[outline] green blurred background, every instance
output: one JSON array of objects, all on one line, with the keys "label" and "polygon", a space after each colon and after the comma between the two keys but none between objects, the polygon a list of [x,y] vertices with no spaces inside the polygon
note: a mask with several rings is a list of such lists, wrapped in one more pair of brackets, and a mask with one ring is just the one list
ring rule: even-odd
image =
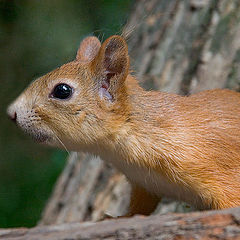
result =
[{"label": "green blurred background", "polygon": [[35,144],[16,127],[5,115],[7,105],[35,78],[46,73],[51,70],[74,58],[81,39],[88,35],[96,35],[102,40],[113,34],[121,32],[132,4],[132,0],[14,0],[0,0],[0,101],[0,219],[0,227],[10,227],[25,226],[29,227],[35,225],[40,217],[41,212],[51,192],[53,185],[64,166],[67,155],[64,151],[51,149]]}]

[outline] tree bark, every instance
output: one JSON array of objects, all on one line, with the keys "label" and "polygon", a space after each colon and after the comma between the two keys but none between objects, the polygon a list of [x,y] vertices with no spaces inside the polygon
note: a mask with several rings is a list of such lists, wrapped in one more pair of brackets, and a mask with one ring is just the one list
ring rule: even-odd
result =
[{"label": "tree bark", "polygon": [[[227,87],[236,90],[240,90],[240,30],[239,26],[240,16],[240,0],[160,0],[139,0],[132,11],[126,29],[131,32],[128,41],[132,65],[141,84],[148,89],[153,89],[186,95],[207,89]],[[64,170],[58,181],[51,197],[43,213],[40,224],[44,225],[77,221],[100,220],[106,212],[113,216],[125,214],[128,205],[130,188],[124,176],[98,159],[88,155],[72,153]],[[190,211],[184,205],[164,200],[158,209],[159,213]]]},{"label": "tree bark", "polygon": [[132,218],[124,219],[117,219],[107,220],[100,222],[70,223],[52,226],[40,226],[30,229],[23,228],[17,229],[10,229],[0,230],[0,239],[9,240],[32,240],[36,239],[47,240],[64,240],[68,239],[75,240],[98,240],[102,239],[107,240],[116,239],[120,240],[125,239],[131,240],[140,239],[146,240],[151,239],[159,239],[163,240],[176,239],[176,240],[205,239],[239,239],[240,235],[240,208],[236,209],[230,209],[222,211],[217,211],[199,212],[184,214],[171,214],[162,216],[158,215],[147,217],[142,217],[136,216]]}]

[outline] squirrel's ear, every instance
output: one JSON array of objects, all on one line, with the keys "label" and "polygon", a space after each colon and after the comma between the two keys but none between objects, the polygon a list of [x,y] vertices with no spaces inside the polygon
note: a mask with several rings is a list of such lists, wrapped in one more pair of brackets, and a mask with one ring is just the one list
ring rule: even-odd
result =
[{"label": "squirrel's ear", "polygon": [[97,83],[99,87],[99,91],[100,97],[106,98],[111,101],[116,98],[118,93],[121,89],[128,74],[129,66],[129,62],[128,49],[126,41],[120,36],[114,35],[106,40],[102,45],[100,50],[98,54],[92,63],[93,70],[96,74],[97,78]]},{"label": "squirrel's ear", "polygon": [[89,62],[95,58],[95,57],[98,53],[101,46],[101,44],[97,37],[92,36],[84,39],[81,43],[79,48],[77,52],[76,59],[78,61]]}]

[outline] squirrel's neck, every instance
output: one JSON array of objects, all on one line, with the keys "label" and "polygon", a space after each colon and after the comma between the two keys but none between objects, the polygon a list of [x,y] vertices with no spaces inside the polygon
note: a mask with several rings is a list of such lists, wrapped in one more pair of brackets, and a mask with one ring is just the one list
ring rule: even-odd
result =
[{"label": "squirrel's neck", "polygon": [[[173,147],[173,143],[171,140],[171,132],[175,131],[178,107],[181,97],[177,95],[153,91],[146,91],[140,87],[132,76],[129,76],[127,80],[128,91],[129,97],[130,111],[126,121],[120,127],[113,139],[100,145],[100,151],[103,158],[111,155],[123,159],[129,163],[145,166],[149,168],[149,164],[156,165],[151,168],[164,168],[164,165],[170,165],[167,159],[170,158],[169,153],[169,149]],[[102,149],[104,149],[104,153],[102,153]]]}]

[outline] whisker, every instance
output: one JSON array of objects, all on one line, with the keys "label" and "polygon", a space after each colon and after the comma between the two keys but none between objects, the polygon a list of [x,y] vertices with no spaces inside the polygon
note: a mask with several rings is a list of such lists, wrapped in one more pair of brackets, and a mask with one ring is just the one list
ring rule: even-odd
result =
[{"label": "whisker", "polygon": [[68,154],[69,156],[70,154],[70,153],[66,146],[64,144],[61,140],[56,134],[55,136],[56,138],[64,148]]}]

